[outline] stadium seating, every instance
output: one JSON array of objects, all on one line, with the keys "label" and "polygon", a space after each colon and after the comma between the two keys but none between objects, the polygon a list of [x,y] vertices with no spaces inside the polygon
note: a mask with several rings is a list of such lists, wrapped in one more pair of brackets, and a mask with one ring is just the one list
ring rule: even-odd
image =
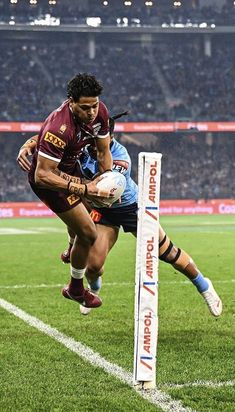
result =
[{"label": "stadium seating", "polygon": [[[163,156],[162,163],[161,192],[161,199],[192,199],[233,198],[235,190],[235,181],[232,177],[234,174],[234,136],[222,135],[214,134],[212,144],[208,144],[205,135],[201,134],[169,135],[156,135],[147,151],[153,151],[162,152]],[[15,160],[20,146],[22,145],[22,137],[18,134],[12,134],[6,133],[0,135],[0,202],[17,201],[34,201],[38,199],[29,188],[26,173],[20,172]],[[137,182],[137,158],[139,151],[145,151],[147,147],[125,142],[125,135],[119,134],[116,136],[127,148],[132,158],[132,176]]]}]

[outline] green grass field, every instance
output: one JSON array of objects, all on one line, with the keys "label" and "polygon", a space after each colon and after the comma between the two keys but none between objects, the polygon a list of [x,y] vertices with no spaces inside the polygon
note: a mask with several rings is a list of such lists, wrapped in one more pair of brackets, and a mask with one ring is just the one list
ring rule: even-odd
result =
[{"label": "green grass field", "polygon": [[[28,412],[33,411],[126,412],[133,411],[148,412],[166,410],[164,411],[230,412],[235,411],[234,381],[234,329],[234,289],[235,283],[234,266],[235,216],[162,217],[161,222],[173,242],[190,253],[203,273],[212,279],[215,287],[223,300],[224,308],[223,315],[218,320],[211,316],[203,300],[191,283],[165,263],[160,263],[159,308],[159,329],[157,381],[159,391],[170,396],[172,401],[178,400],[181,406],[171,408],[166,402],[152,404],[125,383],[96,365],[90,363],[79,353],[75,353],[59,341],[44,333],[0,306],[0,411]],[[60,289],[69,280],[69,267],[60,263],[59,256],[67,244],[66,230],[58,219],[0,220],[0,248],[1,252],[0,281],[0,299],[6,301],[69,337],[87,346],[111,363],[119,366],[128,374],[132,374],[133,360],[134,265],[135,255],[135,239],[130,235],[121,233],[118,243],[111,252],[106,263],[102,292],[103,306],[94,310],[87,317],[80,315],[78,304],[66,300],[61,296]]]}]

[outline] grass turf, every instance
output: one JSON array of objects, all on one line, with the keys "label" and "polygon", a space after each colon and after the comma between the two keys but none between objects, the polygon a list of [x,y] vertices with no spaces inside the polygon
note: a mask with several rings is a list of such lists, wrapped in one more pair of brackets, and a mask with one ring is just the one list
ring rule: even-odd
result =
[{"label": "grass turf", "polygon": [[[230,386],[216,388],[204,386],[197,387],[167,388],[166,383],[188,383],[198,381],[226,382],[234,378],[234,343],[232,332],[234,305],[233,295],[234,277],[233,272],[235,225],[233,216],[178,216],[161,218],[161,222],[173,242],[190,253],[203,273],[211,278],[224,303],[224,313],[220,319],[213,318],[195,288],[170,266],[160,262],[159,311],[160,328],[159,332],[157,381],[160,388],[196,411],[205,412],[218,411],[231,412],[234,405],[234,388]],[[118,243],[111,252],[106,263],[102,292],[103,304],[101,308],[92,311],[88,317],[81,317],[77,304],[65,300],[61,297],[59,284],[65,284],[69,278],[69,267],[60,263],[59,256],[68,241],[63,224],[56,219],[27,219],[7,220],[0,221],[0,230],[10,233],[0,236],[1,259],[0,280],[0,297],[8,301],[69,336],[87,345],[110,361],[121,366],[129,372],[133,368],[133,322],[135,239],[130,235],[121,233]],[[0,346],[1,360],[0,411],[145,411],[160,410],[143,399],[127,386],[98,368],[92,366],[64,347],[0,308]],[[52,287],[37,287],[44,284]],[[21,289],[12,287],[21,284]]]}]

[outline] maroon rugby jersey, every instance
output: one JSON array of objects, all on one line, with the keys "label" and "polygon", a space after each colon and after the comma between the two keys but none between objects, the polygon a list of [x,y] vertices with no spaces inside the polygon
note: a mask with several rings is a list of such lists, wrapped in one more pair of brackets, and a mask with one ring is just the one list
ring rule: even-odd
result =
[{"label": "maroon rugby jersey", "polygon": [[58,168],[70,175],[74,174],[77,169],[77,158],[81,153],[83,148],[95,138],[104,138],[109,136],[109,114],[107,109],[103,102],[99,101],[99,108],[97,116],[93,122],[88,125],[83,123],[79,123],[73,115],[69,107],[69,102],[67,99],[61,106],[50,114],[43,124],[39,134],[37,148],[33,157],[29,177],[29,182],[35,182],[34,177],[37,161],[38,154],[54,161],[58,162]]}]

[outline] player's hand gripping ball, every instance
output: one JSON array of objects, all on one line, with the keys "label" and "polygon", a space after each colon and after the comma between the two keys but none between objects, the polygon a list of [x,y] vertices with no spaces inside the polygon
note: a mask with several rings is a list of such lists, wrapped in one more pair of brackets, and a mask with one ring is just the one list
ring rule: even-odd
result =
[{"label": "player's hand gripping ball", "polygon": [[103,190],[110,191],[110,192],[113,196],[114,197],[106,198],[102,198],[102,201],[99,201],[99,198],[97,198],[94,203],[94,198],[92,203],[96,206],[101,207],[109,207],[121,197],[126,187],[126,178],[121,173],[114,171],[107,171],[101,175],[102,179],[97,183],[97,188],[102,192]]}]

